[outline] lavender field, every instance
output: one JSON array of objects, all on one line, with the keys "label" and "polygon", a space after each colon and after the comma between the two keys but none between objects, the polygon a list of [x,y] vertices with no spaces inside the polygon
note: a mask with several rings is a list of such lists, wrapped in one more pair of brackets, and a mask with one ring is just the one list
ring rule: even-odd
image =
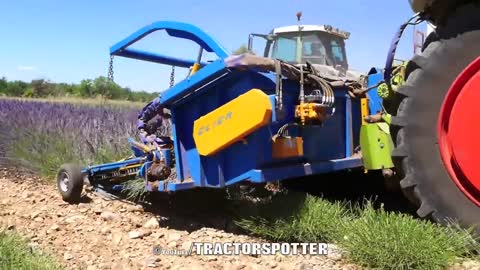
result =
[{"label": "lavender field", "polygon": [[75,162],[84,164],[108,162],[131,155],[127,142],[128,137],[135,137],[136,129],[136,118],[139,110],[131,107],[108,106],[106,105],[88,106],[72,103],[44,102],[8,99],[0,99],[0,164],[7,165],[19,165],[47,176],[52,176],[63,162]]}]

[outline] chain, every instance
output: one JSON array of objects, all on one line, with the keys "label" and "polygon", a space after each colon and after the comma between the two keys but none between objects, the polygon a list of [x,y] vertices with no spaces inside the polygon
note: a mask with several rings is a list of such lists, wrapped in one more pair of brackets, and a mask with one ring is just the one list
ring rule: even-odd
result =
[{"label": "chain", "polygon": [[172,66],[172,69],[170,77],[170,88],[172,88],[175,83],[175,66]]},{"label": "chain", "polygon": [[112,82],[114,81],[114,76],[113,65],[114,55],[111,55],[110,57],[110,61],[108,73],[108,80]]}]

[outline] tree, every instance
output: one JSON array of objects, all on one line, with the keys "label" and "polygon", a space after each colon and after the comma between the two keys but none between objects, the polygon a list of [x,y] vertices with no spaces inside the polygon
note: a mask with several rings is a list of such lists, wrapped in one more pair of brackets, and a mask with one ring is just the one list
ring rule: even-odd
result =
[{"label": "tree", "polygon": [[7,87],[5,93],[10,96],[15,96],[19,97],[23,95],[27,89],[28,88],[28,84],[24,82],[20,81],[12,81],[14,82],[9,82],[7,83]]},{"label": "tree", "polygon": [[2,77],[0,80],[0,95],[2,95],[6,93],[7,85],[8,85],[7,81],[5,77]]},{"label": "tree", "polygon": [[94,80],[93,84],[95,95],[100,95],[103,97],[111,99],[121,99],[125,97],[126,95],[126,91],[120,87],[120,86],[113,82],[108,80],[105,76],[100,76]]},{"label": "tree", "polygon": [[78,96],[83,97],[89,97],[93,96],[94,90],[92,80],[88,79],[86,80],[82,80],[79,85],[77,91],[78,89]]},{"label": "tree", "polygon": [[32,80],[30,84],[30,86],[33,92],[33,96],[36,97],[46,97],[52,94],[53,92],[53,85],[49,82],[43,79],[39,79],[37,80]]},{"label": "tree", "polygon": [[245,44],[242,44],[240,47],[232,52],[233,55],[238,55],[242,54],[247,53],[255,55],[255,53],[253,51],[249,50]]},{"label": "tree", "polygon": [[79,84],[55,83],[42,79],[33,80],[29,83],[21,81],[9,81],[4,77],[0,77],[0,96],[4,95],[8,96],[37,98],[44,97],[48,97],[73,96],[87,98],[93,98],[99,96],[109,99],[149,102],[159,95],[156,93],[150,93],[143,91],[133,91],[127,87],[123,88],[114,82],[109,81],[106,77],[101,76],[93,80],[89,79],[82,80]]},{"label": "tree", "polygon": [[74,84],[61,83],[55,84],[54,87],[53,94],[56,96],[70,96],[74,95],[79,92],[78,91],[77,88],[78,86]]}]

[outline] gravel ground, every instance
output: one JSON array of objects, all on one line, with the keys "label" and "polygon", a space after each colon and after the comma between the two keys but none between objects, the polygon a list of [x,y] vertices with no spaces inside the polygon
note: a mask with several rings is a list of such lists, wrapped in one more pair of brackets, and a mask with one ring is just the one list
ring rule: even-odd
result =
[{"label": "gravel ground", "polygon": [[[213,220],[209,222],[179,217],[177,222],[163,222],[177,218],[173,215],[163,216],[146,211],[142,206],[115,200],[109,200],[92,192],[87,192],[88,200],[77,205],[70,205],[62,201],[54,185],[50,184],[42,184],[39,178],[18,173],[16,175],[6,169],[0,169],[0,227],[16,231],[28,238],[32,248],[39,248],[53,255],[69,269],[236,269],[360,269],[360,267],[345,262],[344,257],[333,245],[329,245],[329,255],[311,256],[294,255],[290,256],[275,255],[269,256],[207,256],[193,255],[189,256],[155,255],[153,250],[156,245],[167,249],[188,249],[192,242],[261,242],[262,240],[243,235],[226,232],[213,224],[220,222]],[[183,226],[166,226],[162,224],[183,224]]]},{"label": "gravel ground", "polygon": [[[261,269],[361,269],[361,267],[348,263],[340,250],[333,245],[329,245],[329,255],[311,256],[294,255],[290,256],[275,255],[269,256],[207,256],[193,255],[189,256],[159,255],[154,253],[154,247],[173,250],[188,250],[192,242],[263,242],[263,240],[240,234],[231,233],[224,230],[228,215],[203,215],[199,212],[193,215],[177,214],[157,208],[153,213],[142,206],[122,201],[108,199],[92,192],[88,192],[86,201],[77,205],[71,205],[64,202],[52,183],[45,184],[40,178],[24,173],[15,173],[10,169],[0,168],[0,230],[5,229],[13,230],[28,238],[30,248],[38,248],[54,256],[68,269],[84,269],[88,270],[103,269],[125,270],[130,269],[234,269],[238,270]],[[471,260],[467,260],[451,266],[452,270],[467,269],[471,270],[480,269],[480,262]]]}]

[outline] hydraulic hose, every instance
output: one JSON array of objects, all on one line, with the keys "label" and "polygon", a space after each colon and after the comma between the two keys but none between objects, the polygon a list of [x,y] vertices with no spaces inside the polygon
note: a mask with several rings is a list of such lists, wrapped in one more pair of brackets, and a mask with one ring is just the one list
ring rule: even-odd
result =
[{"label": "hydraulic hose", "polygon": [[[391,82],[392,72],[393,62],[395,58],[395,54],[399,43],[407,26],[411,25],[415,25],[421,23],[423,20],[420,15],[420,14],[417,13],[405,23],[401,25],[393,39],[388,53],[385,67],[384,76],[384,81],[390,89],[391,87]],[[412,23],[413,22],[416,18],[416,21]]]}]

